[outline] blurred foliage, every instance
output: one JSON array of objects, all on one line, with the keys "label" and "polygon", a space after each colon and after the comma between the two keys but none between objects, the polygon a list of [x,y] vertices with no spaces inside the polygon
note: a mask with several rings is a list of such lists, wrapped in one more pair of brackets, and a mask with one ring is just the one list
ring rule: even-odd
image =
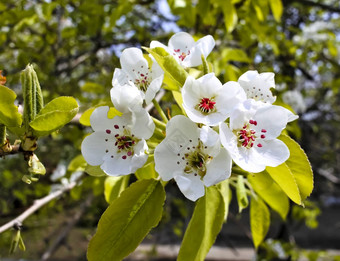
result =
[{"label": "blurred foliage", "polygon": [[[313,1],[309,0],[198,0],[194,1],[186,0],[117,0],[113,1],[99,0],[88,1],[80,0],[58,0],[54,1],[32,0],[3,0],[0,4],[0,69],[7,80],[6,86],[10,86],[18,95],[17,102],[22,103],[23,99],[20,86],[20,73],[29,62],[35,65],[46,104],[54,98],[64,95],[76,97],[82,113],[91,107],[110,103],[109,93],[113,71],[119,64],[119,51],[130,46],[149,46],[152,39],[166,43],[172,33],[183,30],[199,38],[210,33],[216,41],[216,47],[208,58],[217,76],[224,82],[237,79],[246,70],[255,69],[260,72],[271,71],[275,72],[277,103],[281,104],[285,91],[296,90],[302,94],[305,109],[301,111],[291,103],[291,108],[300,114],[299,123],[292,123],[288,128],[291,135],[298,140],[310,159],[315,175],[315,189],[311,198],[316,199],[323,194],[339,196],[340,150],[340,92],[340,5],[338,0]],[[19,214],[36,199],[44,196],[53,188],[71,180],[80,169],[67,169],[68,164],[78,155],[82,139],[90,130],[74,121],[60,130],[39,140],[37,154],[46,167],[47,174],[37,183],[28,185],[21,182],[21,177],[26,171],[24,161],[19,155],[7,156],[0,163],[0,214],[1,224]],[[62,211],[63,207],[73,207],[90,192],[100,196],[97,206],[89,209],[89,214],[85,218],[93,227],[106,206],[103,194],[105,177],[85,177],[80,185],[73,190],[67,200],[49,204],[56,211]],[[168,211],[162,218],[167,221],[167,215],[178,215],[180,221],[171,225],[177,235],[183,235],[185,211],[192,206],[174,198],[167,203]],[[290,215],[299,220],[303,219],[310,227],[315,227],[319,210],[312,205],[305,208],[294,207]],[[171,115],[175,115],[181,110],[176,104],[169,108]],[[168,93],[163,102],[164,107],[170,106],[166,99],[172,99]],[[9,139],[13,143],[15,138],[10,134]]]}]

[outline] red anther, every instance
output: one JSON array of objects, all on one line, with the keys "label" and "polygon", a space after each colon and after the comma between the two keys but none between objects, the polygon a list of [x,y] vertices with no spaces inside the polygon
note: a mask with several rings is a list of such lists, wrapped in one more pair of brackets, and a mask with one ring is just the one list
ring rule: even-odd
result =
[{"label": "red anther", "polygon": [[260,144],[256,144],[258,145],[256,146],[261,148],[262,146],[262,144],[258,143]]},{"label": "red anther", "polygon": [[265,137],[265,135],[261,135],[261,138],[264,139]]},{"label": "red anther", "polygon": [[127,155],[130,156],[132,155],[132,152],[130,151],[128,151]]},{"label": "red anther", "polygon": [[262,129],[261,132],[265,133],[268,132],[264,129]]},{"label": "red anther", "polygon": [[123,159],[125,160],[127,157],[126,155],[123,155],[122,158]]},{"label": "red anther", "polygon": [[176,49],[178,50],[174,49],[175,52],[180,52],[180,49]]},{"label": "red anther", "polygon": [[140,74],[140,76],[144,77],[144,74]]},{"label": "red anther", "polygon": [[107,129],[106,132],[108,134],[112,133],[111,132],[111,130]]},{"label": "red anther", "polygon": [[115,137],[118,137],[119,135],[120,134],[116,134]]},{"label": "red anther", "polygon": [[119,126],[118,125],[114,125],[115,130],[116,129],[119,129]]},{"label": "red anther", "polygon": [[250,143],[252,144],[249,146],[253,147],[254,143]]}]

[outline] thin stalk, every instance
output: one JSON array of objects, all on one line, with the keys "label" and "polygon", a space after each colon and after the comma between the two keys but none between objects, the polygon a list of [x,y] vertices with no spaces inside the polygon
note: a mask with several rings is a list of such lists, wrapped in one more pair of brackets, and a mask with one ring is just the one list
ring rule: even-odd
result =
[{"label": "thin stalk", "polygon": [[165,113],[164,112],[157,101],[154,98],[152,101],[154,105],[154,106],[160,115],[163,121],[166,123],[168,122],[168,120]]}]

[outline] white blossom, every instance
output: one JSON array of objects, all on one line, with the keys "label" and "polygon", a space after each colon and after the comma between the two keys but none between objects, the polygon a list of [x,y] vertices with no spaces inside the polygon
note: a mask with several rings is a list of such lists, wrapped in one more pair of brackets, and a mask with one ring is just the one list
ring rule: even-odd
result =
[{"label": "white blossom", "polygon": [[228,150],[234,162],[245,170],[254,173],[263,171],[268,166],[275,167],[286,161],[289,157],[290,153],[288,147],[281,141],[277,138],[290,120],[285,108],[248,99],[242,103],[238,104],[231,114],[229,124],[225,123],[220,123],[220,136],[222,145]]},{"label": "white blossom", "polygon": [[189,75],[182,89],[183,102],[183,106],[189,118],[196,123],[202,123],[211,126],[217,125],[221,122],[225,121],[236,104],[246,99],[245,93],[238,83],[231,81],[223,85],[213,73],[209,73],[196,80]]},{"label": "white blossom", "polygon": [[129,85],[139,90],[142,100],[145,100],[146,104],[149,104],[155,96],[159,90],[161,86],[163,81],[164,73],[157,63],[154,61],[152,61],[151,69],[147,59],[145,59],[141,50],[137,48],[131,47],[133,48],[128,48],[123,51],[121,57],[120,56],[121,69],[117,68],[115,69],[112,81],[113,88],[111,94],[111,95],[115,94],[115,88],[121,86],[127,87]]},{"label": "white blossom", "polygon": [[152,41],[150,45],[151,48],[160,47],[164,48],[169,54],[173,55],[176,60],[184,67],[194,67],[202,64],[201,55],[203,54],[205,58],[210,54],[215,45],[215,41],[211,35],[208,35],[200,39],[196,43],[191,35],[185,32],[180,32],[175,34],[170,38],[167,46],[157,41]]},{"label": "white blossom", "polygon": [[90,118],[90,122],[94,132],[85,138],[82,143],[81,148],[82,153],[88,164],[95,166],[100,165],[100,168],[107,174],[113,176],[126,175],[134,172],[139,168],[143,166],[148,157],[147,153],[148,147],[145,140],[152,136],[155,127],[153,122],[147,111],[143,109],[136,113],[125,113],[121,116],[116,116],[113,118],[108,118],[109,106],[103,106],[95,109]]},{"label": "white blossom", "polygon": [[179,115],[172,118],[168,123],[166,127],[166,138],[156,147],[154,156],[155,162],[155,168],[162,180],[167,181],[174,178],[181,192],[190,200],[195,201],[205,194],[205,186],[211,186],[218,183],[223,180],[227,179],[231,173],[231,159],[226,149],[222,148],[220,142],[218,134],[208,126],[198,128],[196,124],[183,115]]}]

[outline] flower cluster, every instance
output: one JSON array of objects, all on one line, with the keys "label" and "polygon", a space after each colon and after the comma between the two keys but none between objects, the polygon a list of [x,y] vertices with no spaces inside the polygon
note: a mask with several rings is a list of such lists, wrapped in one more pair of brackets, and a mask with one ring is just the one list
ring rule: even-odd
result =
[{"label": "flower cluster", "polygon": [[[175,116],[168,121],[163,131],[166,135],[154,150],[155,169],[163,181],[174,179],[182,193],[193,202],[205,194],[205,187],[211,186],[229,178],[233,162],[246,171],[254,173],[261,172],[268,166],[275,167],[286,161],[290,154],[288,147],[277,138],[285,128],[288,122],[295,120],[297,116],[285,108],[273,104],[276,99],[270,89],[275,88],[274,73],[259,73],[255,71],[248,71],[239,77],[238,81],[232,81],[222,84],[214,73],[208,73],[196,79],[192,76],[187,77],[181,89],[183,114]],[[82,152],[87,162],[92,165],[100,165],[101,169],[109,175],[123,175],[132,173],[145,164],[149,153],[146,141],[153,135],[155,128],[154,122],[148,112],[144,109],[143,104],[147,105],[154,100],[156,94],[163,85],[164,73],[153,57],[144,55],[139,48],[126,48],[120,57],[121,69],[115,69],[112,82],[111,99],[115,108],[122,112],[122,116],[109,117],[109,106],[99,107],[92,114],[90,120],[94,133],[86,137],[82,144]],[[151,48],[161,47],[186,70],[190,67],[200,66],[216,44],[211,36],[205,36],[196,42],[188,33],[180,32],[171,37],[167,46],[155,41],[151,41]]]}]

